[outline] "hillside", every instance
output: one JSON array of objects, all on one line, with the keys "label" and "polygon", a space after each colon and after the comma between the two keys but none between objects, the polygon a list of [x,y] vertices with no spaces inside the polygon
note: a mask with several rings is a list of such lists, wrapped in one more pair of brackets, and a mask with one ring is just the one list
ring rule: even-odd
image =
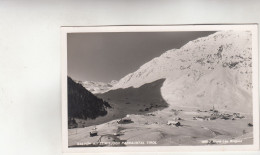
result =
[{"label": "hillside", "polygon": [[208,36],[191,41],[179,49],[174,49],[167,51],[159,57],[155,58],[141,66],[138,70],[123,77],[112,89],[115,90],[121,88],[125,88],[132,87],[136,88],[159,79],[166,79],[161,89],[161,94],[168,104],[173,105],[204,108],[209,108],[214,105],[219,108],[225,110],[232,110],[248,112],[252,111],[251,89],[252,87],[252,57],[251,53],[252,45],[250,32],[242,31],[221,31]]},{"label": "hillside", "polygon": [[69,125],[75,124],[75,118],[88,120],[86,119],[94,119],[98,117],[99,116],[105,116],[107,113],[107,108],[111,107],[108,102],[101,100],[103,99],[98,98],[92,94],[92,93],[87,90],[80,84],[75,82],[69,77],[68,78],[68,115]]}]

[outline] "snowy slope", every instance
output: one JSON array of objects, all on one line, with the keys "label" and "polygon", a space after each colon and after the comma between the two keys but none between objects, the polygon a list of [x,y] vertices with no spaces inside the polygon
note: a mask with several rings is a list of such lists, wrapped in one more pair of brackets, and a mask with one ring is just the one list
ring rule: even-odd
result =
[{"label": "snowy slope", "polygon": [[220,109],[246,111],[252,111],[252,94],[251,90],[252,86],[252,70],[251,53],[252,45],[250,32],[240,31],[221,31],[208,36],[191,41],[179,49],[174,49],[167,51],[159,57],[155,58],[141,66],[138,70],[127,75],[118,82],[112,89],[134,87],[136,88],[159,79],[165,78],[166,79],[161,89],[161,93],[163,97],[170,105],[187,106],[191,107],[208,108],[214,106]]}]

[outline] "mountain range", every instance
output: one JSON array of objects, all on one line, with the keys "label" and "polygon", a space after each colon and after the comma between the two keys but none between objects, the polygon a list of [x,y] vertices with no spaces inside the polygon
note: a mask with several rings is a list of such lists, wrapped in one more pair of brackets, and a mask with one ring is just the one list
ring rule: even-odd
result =
[{"label": "mountain range", "polygon": [[83,81],[78,81],[78,83],[79,83],[89,91],[94,94],[97,94],[104,93],[110,90],[118,81],[114,80],[110,81],[112,82],[107,83],[103,82],[87,81],[81,82]]},{"label": "mountain range", "polygon": [[[161,55],[144,64],[134,72],[127,75],[118,81],[113,81],[109,83],[86,81],[84,82],[69,80],[72,90],[69,89],[69,100],[76,97],[79,98],[80,102],[71,101],[72,105],[78,107],[73,109],[68,113],[73,117],[78,117],[82,119],[89,118],[96,119],[88,123],[91,124],[100,123],[123,117],[128,114],[141,114],[166,108],[174,108],[178,107],[208,110],[214,107],[219,110],[226,111],[241,112],[252,113],[252,48],[251,33],[246,31],[220,31],[205,37],[199,38],[189,42],[179,49],[172,49],[165,52]],[[82,101],[77,94],[82,94],[83,91],[86,100]],[[88,114],[92,116],[83,115],[84,110],[89,110]],[[97,117],[105,115],[107,117]],[[105,107],[113,107],[108,109]]]}]

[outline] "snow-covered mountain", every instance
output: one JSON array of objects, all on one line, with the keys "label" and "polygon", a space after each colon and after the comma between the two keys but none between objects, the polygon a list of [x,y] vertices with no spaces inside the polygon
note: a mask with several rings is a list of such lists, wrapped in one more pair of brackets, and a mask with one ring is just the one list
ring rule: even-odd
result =
[{"label": "snow-covered mountain", "polygon": [[245,31],[220,31],[208,36],[191,41],[179,49],[174,49],[167,51],[160,56],[155,58],[141,66],[138,70],[123,77],[118,83],[113,86],[113,90],[121,88],[125,88],[132,87],[136,88],[141,86],[146,83],[150,83],[159,79],[166,79],[161,89],[161,94],[167,103],[174,106],[174,105],[191,107],[208,108],[214,106],[220,109],[245,111],[250,112],[252,111],[252,94],[251,90],[252,86],[252,49],[251,32]]},{"label": "snow-covered mountain", "polygon": [[112,82],[107,83],[101,82],[90,81],[78,82],[81,84],[88,90],[94,94],[98,94],[106,92],[110,90],[118,81],[114,80],[110,81]]}]

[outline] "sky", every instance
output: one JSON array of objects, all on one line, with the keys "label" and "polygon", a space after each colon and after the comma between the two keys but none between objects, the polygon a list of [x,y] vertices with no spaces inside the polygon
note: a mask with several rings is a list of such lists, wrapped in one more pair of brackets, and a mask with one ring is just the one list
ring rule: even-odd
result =
[{"label": "sky", "polygon": [[67,48],[68,76],[69,76],[76,80],[86,81],[109,82],[113,80],[119,80],[126,75],[135,71],[142,65],[170,49],[178,49],[190,41],[202,37],[210,35],[215,32],[202,31],[204,32],[123,32],[89,33],[69,33],[67,37]]}]

